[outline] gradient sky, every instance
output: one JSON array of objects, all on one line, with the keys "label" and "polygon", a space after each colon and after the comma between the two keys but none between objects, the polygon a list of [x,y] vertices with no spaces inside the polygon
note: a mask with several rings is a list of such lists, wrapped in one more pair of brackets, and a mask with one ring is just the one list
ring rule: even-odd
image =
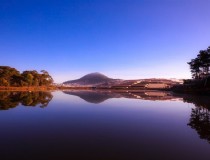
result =
[{"label": "gradient sky", "polygon": [[190,72],[189,67],[186,62],[195,57],[200,50],[205,49],[210,45],[210,0],[0,0],[0,65],[5,65],[14,67],[21,71],[34,69],[39,71],[43,69],[47,70],[53,77],[56,82],[62,82],[68,80],[77,78],[91,72],[100,72],[110,77],[115,78],[131,79],[156,77],[157,78],[190,78]]}]

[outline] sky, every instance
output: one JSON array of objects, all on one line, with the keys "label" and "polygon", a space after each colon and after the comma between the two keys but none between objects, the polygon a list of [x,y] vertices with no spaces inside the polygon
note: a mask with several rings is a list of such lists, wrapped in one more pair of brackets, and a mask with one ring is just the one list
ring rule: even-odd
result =
[{"label": "sky", "polygon": [[48,71],[57,83],[78,78],[86,74],[93,72],[100,72],[112,78],[130,79],[153,78],[191,78],[188,62],[197,55],[200,50],[203,50],[210,46],[210,8],[210,0],[0,0],[0,65],[13,67],[21,71],[26,70],[35,70],[39,71],[43,69]]}]

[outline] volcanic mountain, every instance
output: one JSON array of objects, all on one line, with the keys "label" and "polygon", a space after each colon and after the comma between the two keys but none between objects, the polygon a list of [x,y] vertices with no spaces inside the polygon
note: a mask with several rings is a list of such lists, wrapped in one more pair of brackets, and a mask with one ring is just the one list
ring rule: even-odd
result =
[{"label": "volcanic mountain", "polygon": [[117,80],[115,79],[113,79],[106,76],[100,73],[96,72],[95,73],[91,73],[84,76],[79,79],[67,81],[63,83],[64,85],[75,86],[95,86],[105,84],[112,83],[112,82]]},{"label": "volcanic mountain", "polygon": [[153,89],[165,89],[170,88],[175,85],[182,83],[181,81],[177,81],[169,79],[157,79],[153,78],[149,79],[127,80],[115,79],[110,78],[100,73],[96,72],[97,73],[91,73],[84,76],[79,79],[67,81],[63,83],[65,86],[76,87],[92,87],[103,88],[122,89],[132,89],[136,90]]}]

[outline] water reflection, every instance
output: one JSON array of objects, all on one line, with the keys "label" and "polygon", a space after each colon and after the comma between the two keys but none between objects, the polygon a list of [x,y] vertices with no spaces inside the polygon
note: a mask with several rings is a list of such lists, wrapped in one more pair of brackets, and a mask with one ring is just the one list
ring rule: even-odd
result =
[{"label": "water reflection", "polygon": [[186,95],[183,99],[184,102],[193,103],[195,106],[195,108],[192,108],[191,115],[188,125],[193,129],[195,129],[199,135],[201,139],[206,139],[210,144],[210,102],[209,97],[205,96],[193,96]]},{"label": "water reflection", "polygon": [[49,92],[43,92],[39,91],[41,92],[0,92],[0,110],[6,110],[17,107],[20,104],[24,106],[38,106],[38,105],[42,108],[46,107],[53,97],[51,93]]},{"label": "water reflection", "polygon": [[125,98],[138,99],[151,100],[155,101],[156,100],[179,100],[180,98],[181,97],[176,97],[172,95],[173,94],[169,92],[153,91],[114,91],[106,91],[82,90],[84,91],[76,90],[71,90],[69,91],[63,91],[63,93],[70,95],[78,96],[79,97],[87,102],[96,104],[101,103],[109,99],[114,98]]},{"label": "water reflection", "polygon": [[210,101],[208,96],[185,95],[179,94],[174,94],[169,92],[151,91],[134,92],[126,91],[122,92],[104,91],[88,91],[90,90],[82,91],[77,91],[74,90],[70,91],[64,91],[63,93],[71,95],[77,96],[89,103],[101,103],[111,98],[130,98],[135,99],[154,100],[152,101],[159,100],[177,100],[185,102],[194,104],[195,106],[196,107],[192,108],[191,115],[188,125],[193,129],[195,129],[199,135],[201,139],[206,139],[210,144]]},{"label": "water reflection", "polygon": [[[30,159],[57,159],[154,159],[209,159],[210,154],[209,151],[210,128],[209,115],[209,97],[184,95],[175,95],[169,92],[149,91],[143,92],[85,91],[65,91],[66,95],[60,92],[53,92],[54,100],[48,105],[53,96],[48,92],[0,92],[0,110],[11,109],[11,111],[0,112],[0,123],[1,129],[0,136],[2,137],[0,150],[2,159],[17,159],[21,158]],[[26,110],[20,106],[13,110],[11,108],[22,105],[27,106],[49,106],[46,110],[35,109]],[[91,103],[81,103],[77,98],[73,98],[70,95],[78,96]],[[117,99],[98,105],[93,105],[92,103],[101,103],[111,98]],[[135,99],[136,100],[120,99],[122,97]],[[184,104],[183,102],[195,104],[194,105]],[[143,102],[141,99],[148,100]],[[175,102],[170,100],[176,100]]]},{"label": "water reflection", "polygon": [[[189,120],[188,126],[189,126],[196,131],[201,139],[206,139],[210,144],[210,101],[208,96],[183,95],[174,95],[173,93],[156,91],[155,92],[149,91],[143,92],[133,92],[123,91],[119,92],[107,91],[87,91],[89,90],[83,91],[74,90],[70,91],[64,91],[63,93],[70,95],[78,96],[79,97],[87,102],[96,104],[101,103],[111,98],[124,98],[141,99],[153,101],[158,100],[162,101],[165,100],[176,100],[194,104],[196,106],[192,108],[191,113]],[[20,104],[24,106],[38,106],[42,108],[46,107],[53,97],[53,95],[49,92],[0,92],[0,110],[6,110],[17,107]]]}]

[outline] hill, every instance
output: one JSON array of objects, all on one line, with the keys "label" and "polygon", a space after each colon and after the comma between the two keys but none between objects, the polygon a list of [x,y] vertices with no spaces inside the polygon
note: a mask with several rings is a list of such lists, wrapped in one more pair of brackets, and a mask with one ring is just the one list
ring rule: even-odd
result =
[{"label": "hill", "polygon": [[113,79],[106,76],[100,73],[96,72],[97,73],[91,73],[84,76],[79,79],[68,81],[64,82],[63,85],[69,87],[94,87],[104,89],[118,89],[135,90],[154,89],[168,89],[174,86],[175,85],[182,83],[182,80],[168,79],[147,79],[129,80]]},{"label": "hill", "polygon": [[74,80],[67,81],[63,83],[64,85],[73,86],[96,86],[104,84],[114,82],[112,81],[116,81],[116,79],[113,79],[106,76],[100,73],[96,72],[95,73],[91,73],[84,76],[78,79]]}]

